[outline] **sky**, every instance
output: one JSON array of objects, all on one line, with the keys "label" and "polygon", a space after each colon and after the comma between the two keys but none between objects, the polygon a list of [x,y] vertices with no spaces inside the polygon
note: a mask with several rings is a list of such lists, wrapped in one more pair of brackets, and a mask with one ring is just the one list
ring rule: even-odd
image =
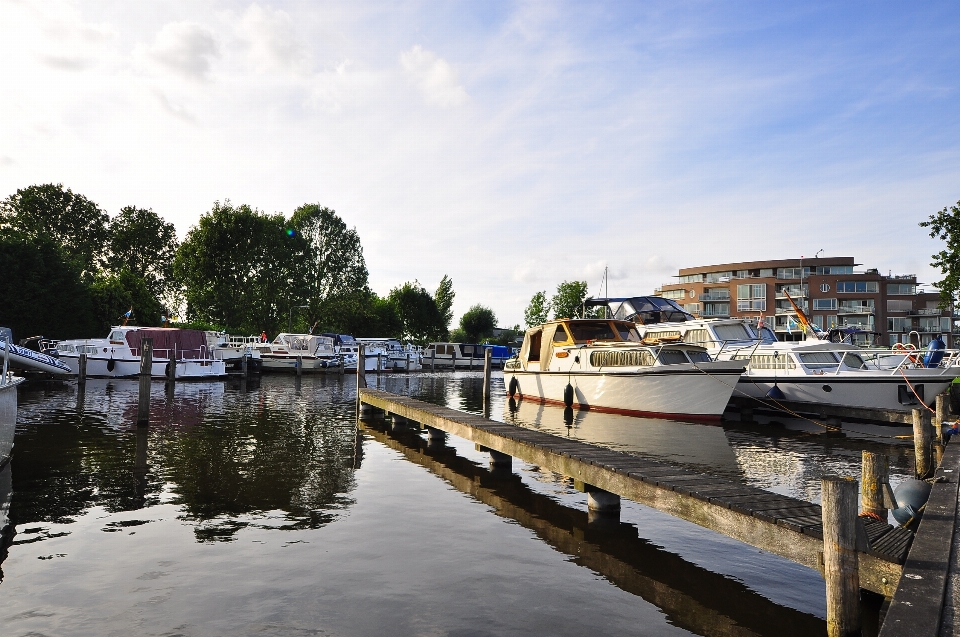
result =
[{"label": "sky", "polygon": [[485,1],[92,2],[0,0],[0,198],[33,184],[60,183],[115,214],[127,204],[151,209],[175,225],[181,239],[216,200],[289,215],[304,202],[332,207],[361,237],[372,288],[380,294],[413,279],[433,291],[445,273],[453,279],[455,320],[474,303],[493,308],[502,327],[521,323],[531,295],[569,280],[585,280],[596,295],[606,268],[611,296],[649,294],[683,267],[806,256],[853,256],[866,267],[918,276],[928,285],[941,277],[928,263],[941,246],[917,224],[960,198],[960,2],[509,2]]}]

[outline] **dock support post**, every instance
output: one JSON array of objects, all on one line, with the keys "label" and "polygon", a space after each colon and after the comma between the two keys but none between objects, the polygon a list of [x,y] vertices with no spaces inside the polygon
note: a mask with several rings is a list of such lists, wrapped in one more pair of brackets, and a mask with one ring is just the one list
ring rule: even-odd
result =
[{"label": "dock support post", "polygon": [[861,626],[859,571],[857,548],[857,496],[858,486],[855,480],[832,476],[822,478],[823,560],[827,608],[827,637],[848,637],[860,634]]},{"label": "dock support post", "polygon": [[884,489],[889,480],[889,466],[888,457],[884,454],[875,453],[863,450],[862,455],[862,474],[861,478],[862,490],[861,504],[863,513],[870,513],[879,516],[883,521],[887,520],[888,514],[885,506]]},{"label": "dock support post", "polygon": [[587,484],[587,493],[588,509],[594,512],[608,514],[612,514],[619,513],[621,507],[620,496],[597,488]]},{"label": "dock support post", "polygon": [[483,416],[488,419],[490,415],[490,386],[491,378],[492,356],[492,348],[486,348],[484,352],[483,390]]},{"label": "dock support post", "polygon": [[935,428],[938,434],[941,431],[943,423],[947,421],[947,416],[946,412],[947,406],[947,396],[944,392],[936,396],[936,406],[935,404],[936,413],[934,421]]},{"label": "dock support post", "polygon": [[436,353],[435,346],[434,347],[431,351],[431,372],[435,371],[435,357]]},{"label": "dock support post", "polygon": [[405,372],[409,374],[410,368],[410,352],[406,353],[405,368]]},{"label": "dock support post", "polygon": [[433,427],[425,426],[427,433],[428,440],[432,441],[437,440],[442,441],[446,439],[446,433],[442,430]]},{"label": "dock support post", "polygon": [[298,377],[302,375],[302,355],[297,355],[295,366],[296,366],[296,374]]},{"label": "dock support post", "polygon": [[932,428],[925,421],[926,414],[920,409],[912,409],[916,470],[916,474],[919,479],[925,479],[931,472],[931,440]]},{"label": "dock support post", "polygon": [[144,426],[149,423],[151,376],[152,368],[153,339],[149,337],[144,337],[141,342],[141,362],[139,380],[139,394],[137,420],[137,426]]},{"label": "dock support post", "polygon": [[406,430],[410,420],[396,414],[391,414],[391,426],[393,430]]},{"label": "dock support post", "polygon": [[484,447],[477,445],[478,450],[488,452],[490,457],[489,462],[490,469],[508,469],[512,468],[512,457],[507,454]]},{"label": "dock support post", "polygon": [[452,354],[451,363],[451,368],[454,373],[456,369],[456,363],[457,357],[456,353],[456,349],[454,346],[454,350]]},{"label": "dock support post", "polygon": [[87,353],[81,353],[79,357],[78,366],[78,382],[81,384],[85,383],[86,379],[87,369]]},{"label": "dock support post", "polygon": [[175,383],[176,379],[176,372],[177,358],[175,350],[174,355],[168,359],[168,363],[165,369],[166,378],[167,382],[171,383]]},{"label": "dock support post", "polygon": [[472,371],[473,367],[474,356],[474,352],[471,352],[471,353],[468,364],[468,371]]},{"label": "dock support post", "polygon": [[246,377],[248,373],[248,355],[244,353],[241,358],[241,371],[242,377]]}]

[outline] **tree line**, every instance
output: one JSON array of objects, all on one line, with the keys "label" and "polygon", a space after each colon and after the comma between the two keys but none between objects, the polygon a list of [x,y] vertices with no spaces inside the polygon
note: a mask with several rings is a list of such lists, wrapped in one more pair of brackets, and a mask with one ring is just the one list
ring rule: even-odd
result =
[{"label": "tree line", "polygon": [[382,298],[370,289],[360,238],[332,209],[316,204],[303,204],[289,216],[265,213],[247,205],[216,201],[179,242],[173,225],[151,210],[128,205],[112,218],[93,201],[58,184],[43,184],[21,189],[0,203],[0,325],[11,327],[18,338],[39,333],[51,338],[79,338],[103,335],[132,308],[134,324],[145,326],[179,325],[227,331],[234,334],[275,334],[281,331],[350,333],[359,336],[388,336],[418,343],[445,340],[452,336],[476,342],[492,334],[497,320],[491,309],[477,304],[465,313],[453,335],[449,332],[455,295],[450,277],[445,275],[432,293],[416,280],[402,283]]}]

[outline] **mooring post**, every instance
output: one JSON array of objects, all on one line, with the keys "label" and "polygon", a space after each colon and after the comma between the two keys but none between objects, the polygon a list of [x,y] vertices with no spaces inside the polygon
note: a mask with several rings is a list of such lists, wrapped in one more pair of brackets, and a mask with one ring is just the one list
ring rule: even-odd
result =
[{"label": "mooring post", "polygon": [[452,364],[451,363],[451,368],[455,373],[457,356],[456,353],[456,347],[454,347],[451,360]]},{"label": "mooring post", "polygon": [[345,359],[342,354],[338,354],[339,371],[339,375],[342,377],[345,373]]},{"label": "mooring post", "polygon": [[864,450],[862,454],[861,501],[862,513],[870,513],[878,516],[885,522],[888,516],[884,496],[884,488],[889,482],[889,466],[888,457],[884,454],[875,453]]},{"label": "mooring post", "polygon": [[925,421],[926,414],[920,409],[912,409],[916,470],[916,474],[919,479],[924,479],[931,473],[931,445],[932,429]]},{"label": "mooring post", "polygon": [[79,357],[78,366],[78,382],[81,384],[85,383],[86,379],[87,371],[87,353],[81,353]]},{"label": "mooring post", "polygon": [[468,371],[472,371],[473,367],[474,355],[474,351],[471,351],[470,357],[468,363]]},{"label": "mooring post", "polygon": [[409,351],[406,355],[405,368],[405,372],[409,373],[410,369],[410,354]]},{"label": "mooring post", "polygon": [[175,348],[173,354],[169,359],[168,363],[165,369],[165,373],[167,382],[171,383],[175,383],[176,379],[177,354]]},{"label": "mooring post", "polygon": [[298,377],[302,375],[302,355],[297,354],[295,365],[296,369],[296,374]]},{"label": "mooring post", "polygon": [[139,381],[139,396],[137,420],[137,426],[146,426],[149,422],[150,400],[150,396],[152,365],[153,343],[152,337],[144,337],[141,342],[141,363]]},{"label": "mooring post", "polygon": [[244,353],[241,357],[241,371],[242,377],[246,377],[248,373],[248,354]]},{"label": "mooring post", "polygon": [[436,352],[435,345],[434,347],[431,351],[431,372],[435,371],[435,360]]},{"label": "mooring post", "polygon": [[483,389],[483,416],[488,419],[490,415],[490,388],[491,378],[492,356],[492,348],[485,348],[484,353]]},{"label": "mooring post", "polygon": [[943,423],[947,421],[947,396],[944,392],[936,396],[936,402],[935,406],[936,412],[934,421],[934,425],[937,432],[939,434],[942,428]]},{"label": "mooring post", "polygon": [[823,563],[826,586],[827,618],[827,637],[850,637],[860,635],[861,625],[859,570],[857,547],[857,482],[852,479],[832,476],[822,478]]}]

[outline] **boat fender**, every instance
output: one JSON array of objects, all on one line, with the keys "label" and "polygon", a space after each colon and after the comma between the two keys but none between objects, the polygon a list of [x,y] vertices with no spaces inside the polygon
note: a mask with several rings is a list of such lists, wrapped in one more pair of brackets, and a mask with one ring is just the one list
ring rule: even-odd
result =
[{"label": "boat fender", "polygon": [[766,397],[775,400],[784,400],[785,396],[781,389],[775,384],[767,393]]},{"label": "boat fender", "polygon": [[517,394],[519,389],[518,385],[518,381],[516,377],[512,377],[509,384],[509,389],[508,393],[511,398]]},{"label": "boat fender", "polygon": [[574,390],[571,384],[569,382],[564,389],[563,400],[565,407],[569,408],[572,407],[574,396]]},{"label": "boat fender", "polygon": [[106,369],[110,372],[114,371],[115,367],[115,360],[111,357],[108,361],[106,365]]},{"label": "boat fender", "polygon": [[932,486],[927,482],[911,478],[903,481],[894,491],[894,499],[897,506],[892,512],[893,517],[901,526],[908,527],[914,522],[919,523]]},{"label": "boat fender", "polygon": [[944,356],[945,343],[938,334],[929,344],[928,347],[927,352],[923,360],[924,366],[928,368],[937,368]]}]

